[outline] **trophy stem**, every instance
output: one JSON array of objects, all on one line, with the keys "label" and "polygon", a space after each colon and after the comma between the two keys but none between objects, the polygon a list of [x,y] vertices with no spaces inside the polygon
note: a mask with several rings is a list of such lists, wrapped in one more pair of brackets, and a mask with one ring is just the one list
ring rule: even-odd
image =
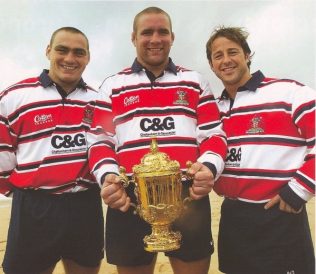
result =
[{"label": "trophy stem", "polygon": [[145,246],[145,250],[152,252],[169,251],[175,250],[180,248],[181,235],[180,232],[177,232],[171,231],[169,224],[165,225],[152,225],[152,234],[150,235],[145,236],[144,240]]}]

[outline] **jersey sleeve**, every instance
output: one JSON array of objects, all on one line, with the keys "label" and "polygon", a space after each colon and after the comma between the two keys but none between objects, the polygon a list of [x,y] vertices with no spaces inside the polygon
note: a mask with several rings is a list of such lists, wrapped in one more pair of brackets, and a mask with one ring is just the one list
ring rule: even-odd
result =
[{"label": "jersey sleeve", "polygon": [[99,96],[97,101],[96,99],[93,109],[93,116],[90,122],[89,131],[87,135],[88,145],[88,152],[89,166],[92,173],[95,177],[100,186],[102,185],[104,176],[108,173],[114,173],[118,174],[118,165],[116,157],[115,148],[115,140],[113,120],[111,102],[110,98],[105,94],[104,90],[99,89]]},{"label": "jersey sleeve", "polygon": [[10,183],[9,184],[9,179],[10,175],[16,166],[17,163],[15,151],[16,149],[16,137],[10,129],[10,124],[8,114],[6,110],[6,104],[5,100],[6,98],[3,93],[0,97],[0,193],[8,197],[12,191],[12,187]]},{"label": "jersey sleeve", "polygon": [[201,81],[201,92],[198,105],[197,112],[198,119],[197,132],[197,136],[198,142],[200,146],[200,153],[201,155],[198,159],[198,161],[204,163],[208,163],[214,166],[216,170],[216,179],[220,176],[224,168],[224,162],[226,155],[227,150],[227,146],[226,135],[223,130],[218,107],[213,94],[212,95],[211,89],[209,84],[207,80],[202,78]]},{"label": "jersey sleeve", "polygon": [[289,182],[287,186],[281,190],[280,195],[283,199],[295,209],[297,210],[315,195],[315,109],[316,91],[306,86],[299,86],[294,92],[292,108],[292,116],[293,122],[297,127],[301,135],[305,140],[307,151],[301,166],[295,173],[293,177]]}]

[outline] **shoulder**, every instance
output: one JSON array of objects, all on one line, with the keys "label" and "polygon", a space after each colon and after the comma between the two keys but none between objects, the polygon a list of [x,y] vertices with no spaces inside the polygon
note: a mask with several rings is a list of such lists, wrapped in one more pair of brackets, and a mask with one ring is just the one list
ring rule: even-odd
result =
[{"label": "shoulder", "polygon": [[5,96],[14,91],[15,91],[28,88],[34,88],[42,85],[40,81],[40,79],[38,76],[36,77],[27,78],[16,83],[12,85],[11,85],[5,89],[0,93],[0,99]]}]

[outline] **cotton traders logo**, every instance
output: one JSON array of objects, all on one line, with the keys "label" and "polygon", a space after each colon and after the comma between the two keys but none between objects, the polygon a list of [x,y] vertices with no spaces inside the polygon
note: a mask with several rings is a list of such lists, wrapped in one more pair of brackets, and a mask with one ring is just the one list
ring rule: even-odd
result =
[{"label": "cotton traders logo", "polygon": [[139,103],[140,100],[139,95],[137,95],[135,96],[125,97],[124,100],[124,106],[128,106],[136,103]]},{"label": "cotton traders logo", "polygon": [[54,121],[53,120],[52,114],[43,114],[39,115],[36,115],[34,118],[34,123],[35,125],[39,125],[47,123]]}]

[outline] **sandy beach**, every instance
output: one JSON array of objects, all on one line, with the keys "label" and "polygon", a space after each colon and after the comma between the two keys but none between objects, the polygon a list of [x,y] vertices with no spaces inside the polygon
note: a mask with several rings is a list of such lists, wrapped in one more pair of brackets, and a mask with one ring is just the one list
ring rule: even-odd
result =
[{"label": "sandy beach", "polygon": [[[9,199],[5,200],[0,199],[0,260],[2,264],[3,256],[5,251],[7,232],[11,207],[11,203]],[[220,206],[223,199],[212,192],[210,196],[212,208],[212,228],[213,236],[215,243],[215,248],[217,245],[218,226],[220,214]],[[159,253],[157,262],[155,270],[155,274],[173,274],[167,258],[163,253]],[[315,245],[315,198],[308,202],[307,207],[309,216],[310,226],[312,233],[313,241]],[[103,259],[101,270],[99,274],[116,274],[116,268],[112,265],[107,264]],[[209,273],[214,274],[221,273],[218,269],[217,253],[216,250],[212,257],[211,265]],[[59,262],[53,274],[65,274],[62,266]],[[0,268],[0,274],[4,274],[1,266]],[[106,211],[106,207],[104,207],[104,212]]]}]

